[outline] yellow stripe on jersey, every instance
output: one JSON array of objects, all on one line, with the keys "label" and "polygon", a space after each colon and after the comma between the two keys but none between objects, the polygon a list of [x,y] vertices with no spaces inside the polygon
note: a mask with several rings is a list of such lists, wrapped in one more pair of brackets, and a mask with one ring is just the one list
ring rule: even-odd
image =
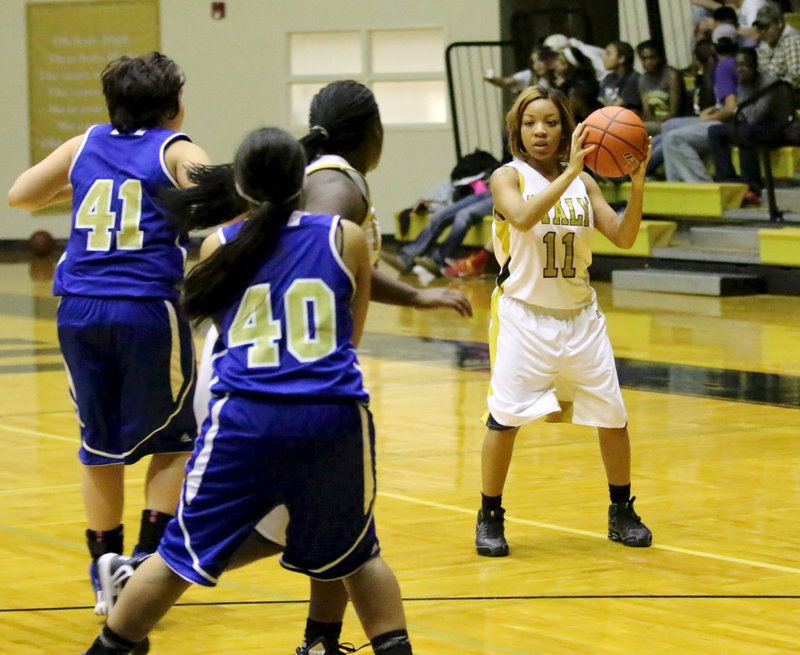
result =
[{"label": "yellow stripe on jersey", "polygon": [[[491,297],[491,314],[489,326],[488,342],[490,358],[490,367],[493,368],[500,328],[499,317],[499,302],[503,292],[502,288],[498,286],[494,290]],[[488,419],[489,413],[488,408],[480,419],[485,423]],[[487,394],[487,398],[493,396],[493,391],[490,382]]]},{"label": "yellow stripe on jersey", "polygon": [[[493,244],[497,253],[496,258],[502,267],[507,264],[510,254],[510,233],[508,221],[498,213],[495,207],[493,207]],[[524,194],[525,188],[525,179],[521,171],[514,169],[517,171],[520,194]]]},{"label": "yellow stripe on jersey", "polygon": [[369,515],[374,503],[375,497],[375,477],[369,426],[369,420],[366,410],[363,406],[359,405],[362,427],[362,445],[363,467],[364,493],[364,498],[363,511],[365,516]]},{"label": "yellow stripe on jersey", "polygon": [[164,303],[167,310],[170,328],[171,338],[170,363],[170,371],[169,375],[171,392],[173,402],[177,401],[178,398],[185,381],[182,368],[180,335],[176,311],[171,302],[165,300]]}]

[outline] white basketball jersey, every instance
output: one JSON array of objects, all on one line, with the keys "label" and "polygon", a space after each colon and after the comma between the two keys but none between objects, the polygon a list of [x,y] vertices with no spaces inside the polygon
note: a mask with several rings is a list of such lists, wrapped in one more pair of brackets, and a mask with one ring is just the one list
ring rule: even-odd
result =
[{"label": "white basketball jersey", "polygon": [[316,159],[306,167],[306,175],[324,169],[330,169],[341,170],[350,177],[359,189],[368,207],[368,212],[361,226],[366,235],[369,249],[370,261],[374,265],[378,262],[381,245],[381,235],[380,226],[371,203],[368,186],[363,175],[349,164],[343,157],[337,155],[325,154]]},{"label": "white basketball jersey", "polygon": [[[573,309],[587,306],[595,300],[595,293],[589,283],[588,269],[592,261],[591,235],[594,228],[593,213],[585,185],[578,175],[571,183],[568,188],[543,219],[527,231],[518,230],[496,212],[493,227],[493,239],[496,257],[502,269],[497,281],[505,294],[532,305],[560,309]],[[520,189],[524,200],[544,190],[551,182],[522,160],[515,159],[507,165],[517,170],[520,180]]]}]

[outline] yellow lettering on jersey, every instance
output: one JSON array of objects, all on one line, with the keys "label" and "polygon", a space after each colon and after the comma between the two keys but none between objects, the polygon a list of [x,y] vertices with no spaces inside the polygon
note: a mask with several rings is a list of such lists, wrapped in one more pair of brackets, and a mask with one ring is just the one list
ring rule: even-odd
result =
[{"label": "yellow lettering on jersey", "polygon": [[110,179],[96,179],[86,193],[75,213],[75,227],[79,229],[87,229],[87,244],[86,249],[90,251],[109,251],[111,247],[111,235],[114,229],[115,215],[111,210],[111,205],[114,181]]},{"label": "yellow lettering on jersey", "polygon": [[553,213],[553,209],[551,208],[547,213],[545,216],[543,216],[540,222],[543,224],[549,225],[551,222],[552,217]]},{"label": "yellow lettering on jersey", "polygon": [[[295,279],[284,295],[284,308],[288,333],[287,348],[300,362],[313,362],[332,353],[336,347],[336,305],[335,294],[322,279],[306,278]],[[312,324],[309,319],[313,320],[313,334],[311,328]]]},{"label": "yellow lettering on jersey", "polygon": [[567,216],[565,213],[561,203],[561,199],[558,200],[554,206],[554,215],[552,221],[554,225],[567,225],[569,224]]},{"label": "yellow lettering on jersey", "polygon": [[275,367],[279,365],[279,349],[278,342],[282,335],[280,320],[274,319],[271,298],[271,286],[268,282],[247,287],[228,332],[228,344],[230,348],[247,346],[248,368]]},{"label": "yellow lettering on jersey", "polygon": [[574,198],[565,198],[563,199],[567,206],[569,214],[569,226],[581,226],[583,222],[582,217],[577,214],[573,202]]},{"label": "yellow lettering on jersey", "polygon": [[583,211],[583,227],[590,227],[590,214],[589,212],[590,202],[588,197],[582,197],[578,198],[575,198]]}]

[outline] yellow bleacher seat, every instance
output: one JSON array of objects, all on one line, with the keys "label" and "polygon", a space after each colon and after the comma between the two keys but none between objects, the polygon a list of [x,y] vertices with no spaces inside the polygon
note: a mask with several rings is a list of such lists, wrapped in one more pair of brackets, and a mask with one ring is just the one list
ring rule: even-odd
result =
[{"label": "yellow bleacher seat", "polygon": [[763,264],[800,267],[800,228],[793,227],[785,228],[765,228],[759,230],[760,246],[760,259]]},{"label": "yellow bleacher seat", "polygon": [[[643,211],[645,215],[664,215],[701,217],[720,217],[725,210],[739,208],[747,188],[746,184],[732,183],[708,183],[662,182],[655,181],[646,183],[644,198]],[[627,200],[630,196],[630,183],[626,182],[619,186],[619,200]]]},{"label": "yellow bleacher seat", "polygon": [[[770,149],[770,156],[772,167],[773,177],[778,178],[793,178],[796,171],[800,170],[800,147],[794,146],[782,146],[782,147]],[[738,148],[732,148],[732,158],[735,170],[740,173]],[[762,175],[764,173],[762,165]]]},{"label": "yellow bleacher seat", "polygon": [[650,220],[643,220],[640,226],[639,232],[633,246],[629,249],[621,249],[614,245],[603,235],[598,230],[594,230],[592,237],[592,254],[603,254],[646,257],[652,255],[652,247],[664,247],[668,246],[677,226],[676,222],[672,221]]}]

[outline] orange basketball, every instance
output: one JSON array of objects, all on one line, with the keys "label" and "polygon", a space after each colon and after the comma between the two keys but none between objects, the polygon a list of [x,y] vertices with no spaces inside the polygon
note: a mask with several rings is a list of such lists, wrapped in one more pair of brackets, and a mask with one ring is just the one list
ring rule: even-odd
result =
[{"label": "orange basketball", "polygon": [[613,178],[628,175],[636,169],[647,153],[648,135],[641,118],[632,111],[619,106],[608,106],[596,110],[585,119],[587,135],[583,146],[596,145],[598,147],[586,156],[585,163],[593,170],[600,175]]}]

